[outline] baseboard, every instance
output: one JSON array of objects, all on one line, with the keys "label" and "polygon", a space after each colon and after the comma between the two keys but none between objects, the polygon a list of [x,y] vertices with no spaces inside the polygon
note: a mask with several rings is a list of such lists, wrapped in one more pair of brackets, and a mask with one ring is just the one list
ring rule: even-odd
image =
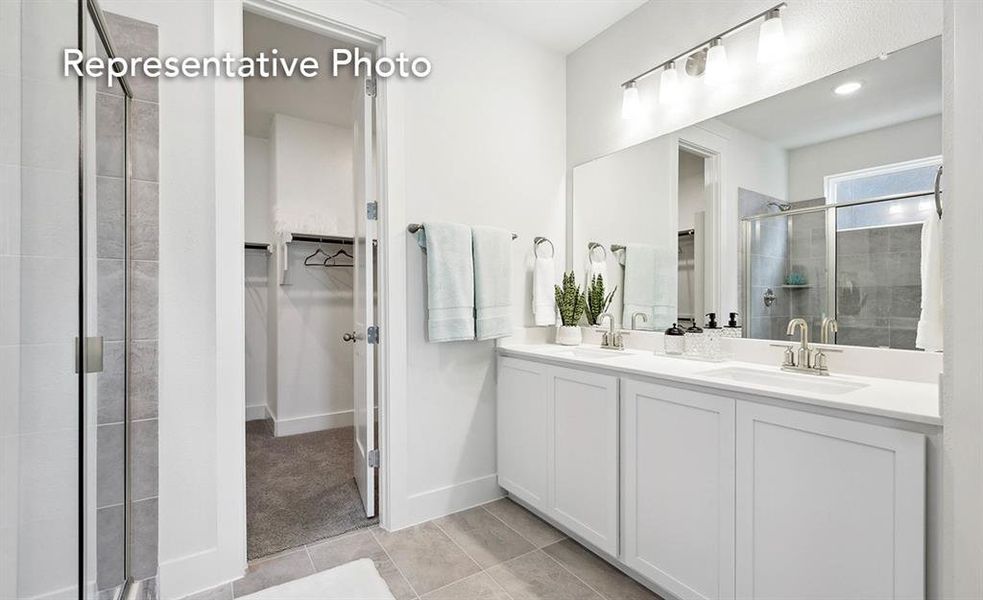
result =
[{"label": "baseboard", "polygon": [[274,435],[278,437],[350,426],[354,424],[354,410],[348,410],[286,419],[274,419]]},{"label": "baseboard", "polygon": [[261,420],[271,418],[268,408],[264,403],[263,405],[245,406],[245,417],[246,421]]},{"label": "baseboard", "polygon": [[[246,559],[243,554],[241,569],[228,569],[228,561],[223,561],[217,548],[211,548],[206,550],[163,562],[159,565],[159,597],[163,600],[176,600],[232,582],[243,577],[246,567]],[[226,573],[222,573],[224,562]]]},{"label": "baseboard", "polygon": [[406,527],[465,510],[497,499],[505,496],[505,491],[497,485],[497,473],[468,480],[464,482],[411,495],[408,499],[408,508],[409,522],[405,524],[395,524],[394,529]]}]

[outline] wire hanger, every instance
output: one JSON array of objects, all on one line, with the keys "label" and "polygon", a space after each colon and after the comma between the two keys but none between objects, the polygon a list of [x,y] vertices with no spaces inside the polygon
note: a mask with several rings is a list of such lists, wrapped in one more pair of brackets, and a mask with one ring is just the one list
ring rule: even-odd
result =
[{"label": "wire hanger", "polygon": [[[331,258],[318,246],[315,251],[305,258],[304,262],[304,266],[325,266],[324,264],[327,260]],[[310,262],[312,258],[316,257],[319,253],[325,257],[324,261],[320,262]]]},{"label": "wire hanger", "polygon": [[[344,249],[340,249],[330,256],[327,256],[321,266],[329,268],[334,267],[353,267],[353,262],[345,263],[337,263],[333,262],[340,256],[347,257],[351,262],[355,258]],[[332,261],[330,265],[328,262]]]},{"label": "wire hanger", "polygon": [[330,256],[325,261],[337,258],[339,256],[344,256],[352,260],[355,258],[344,249],[340,249]]}]

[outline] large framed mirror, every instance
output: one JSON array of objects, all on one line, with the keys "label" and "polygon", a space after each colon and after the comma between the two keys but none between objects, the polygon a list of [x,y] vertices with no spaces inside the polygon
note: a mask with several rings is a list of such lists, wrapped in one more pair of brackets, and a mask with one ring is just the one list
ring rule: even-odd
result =
[{"label": "large framed mirror", "polygon": [[743,337],[785,341],[789,319],[806,318],[817,341],[858,346],[935,350],[932,317],[922,313],[923,297],[937,296],[940,279],[922,264],[930,219],[938,219],[936,187],[942,164],[942,62],[940,38],[933,38],[781,94],[573,168],[570,267],[588,284],[600,274],[608,291],[615,290],[609,311],[623,328],[662,331],[674,323],[704,325],[710,312],[725,326],[730,313],[737,313]]}]

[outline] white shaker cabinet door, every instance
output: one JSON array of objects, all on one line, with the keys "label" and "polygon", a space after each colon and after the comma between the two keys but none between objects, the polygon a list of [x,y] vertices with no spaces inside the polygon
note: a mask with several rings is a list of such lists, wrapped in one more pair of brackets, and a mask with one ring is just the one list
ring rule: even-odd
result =
[{"label": "white shaker cabinet door", "polygon": [[737,597],[759,600],[832,599],[920,599],[924,597],[925,545],[925,438],[921,434],[754,403],[737,402]]},{"label": "white shaker cabinet door", "polygon": [[734,579],[735,401],[729,398],[666,386],[629,380],[622,380],[622,453],[624,562],[677,597],[687,599],[727,599],[734,597]]},{"label": "white shaker cabinet door", "polygon": [[500,357],[498,363],[497,406],[497,453],[499,485],[534,508],[546,511],[549,478],[547,438],[548,432],[548,366],[539,363],[504,357]]},{"label": "white shaker cabinet door", "polygon": [[618,530],[619,519],[618,494],[619,453],[618,446],[618,381],[615,377],[551,366],[549,370],[549,392],[550,504],[547,514],[580,537],[613,557],[617,557],[619,549]]}]

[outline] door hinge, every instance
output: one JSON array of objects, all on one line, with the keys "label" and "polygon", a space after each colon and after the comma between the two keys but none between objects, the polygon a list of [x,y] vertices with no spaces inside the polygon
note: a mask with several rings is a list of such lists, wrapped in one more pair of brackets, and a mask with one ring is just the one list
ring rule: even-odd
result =
[{"label": "door hinge", "polygon": [[379,326],[369,326],[367,330],[367,344],[379,344],[380,335]]},{"label": "door hinge", "polygon": [[367,456],[368,466],[371,468],[379,468],[380,460],[379,449],[374,449],[369,451]]},{"label": "door hinge", "polygon": [[104,369],[103,355],[104,351],[103,336],[97,336],[95,337],[86,337],[82,343],[76,337],[76,367],[75,372],[80,373],[83,355],[83,352],[85,359],[85,373],[101,373]]},{"label": "door hinge", "polygon": [[367,202],[367,220],[378,220],[378,205],[377,201]]},{"label": "door hinge", "polygon": [[373,98],[376,97],[377,91],[377,84],[375,78],[366,78],[365,83],[365,91],[366,95]]}]

